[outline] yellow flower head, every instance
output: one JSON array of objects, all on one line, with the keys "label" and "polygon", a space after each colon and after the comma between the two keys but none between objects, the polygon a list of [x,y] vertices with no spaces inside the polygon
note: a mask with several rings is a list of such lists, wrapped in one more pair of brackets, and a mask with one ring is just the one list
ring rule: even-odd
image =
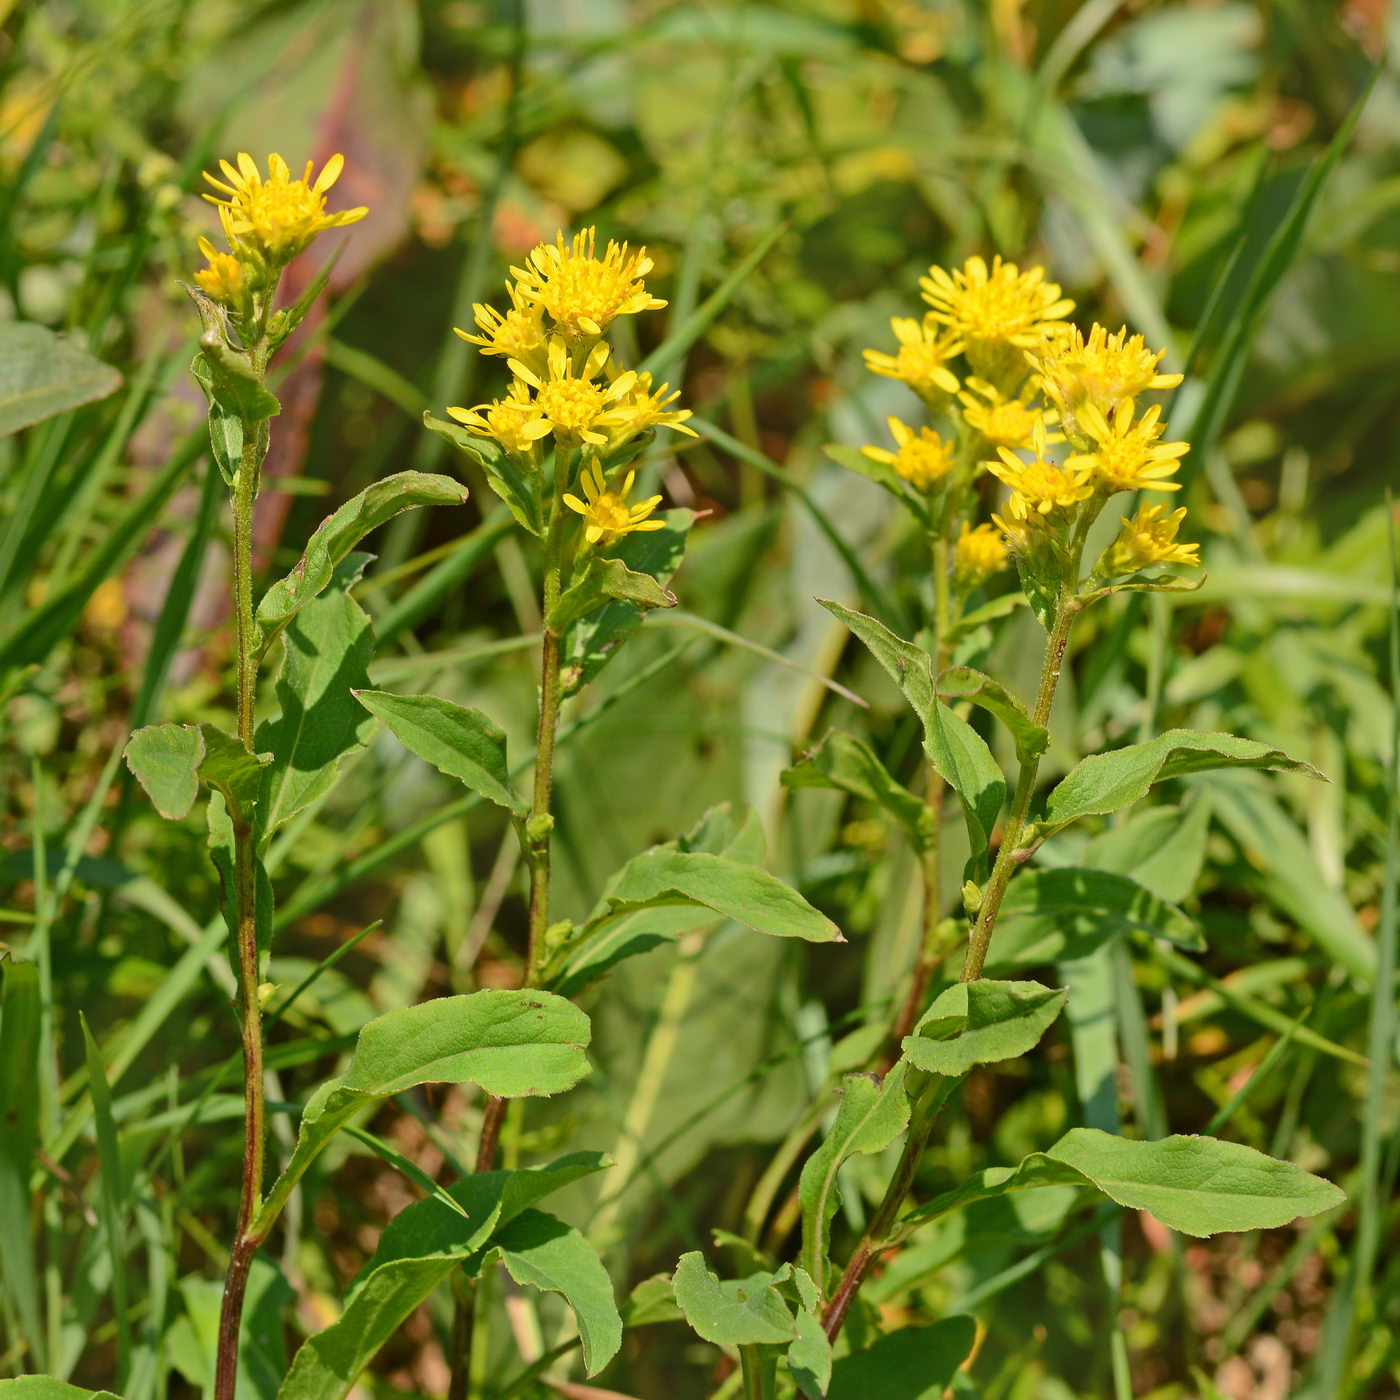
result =
[{"label": "yellow flower head", "polygon": [[980,256],[973,256],[952,273],[935,265],[920,282],[924,300],[931,306],[931,317],[965,342],[967,360],[978,374],[998,382],[1011,380],[1021,351],[1035,347],[1046,332],[1063,324],[1063,319],[1073,308],[1074,302],[1061,297],[1060,286],[1046,281],[1043,267],[1034,267],[1023,272],[1015,265],[995,257],[990,268]]},{"label": "yellow flower head", "polygon": [[1033,460],[1027,462],[1007,448],[998,448],[999,460],[986,463],[993,474],[1012,489],[1014,494],[1008,506],[1013,517],[1029,520],[1031,514],[1049,518],[1054,512],[1064,512],[1095,494],[1086,470],[1075,466],[1073,458],[1062,466],[1045,457],[1046,438],[1043,425],[1038,425],[1032,442]]},{"label": "yellow flower head", "polygon": [[1160,422],[1160,406],[1152,405],[1135,421],[1132,400],[1121,400],[1108,419],[1095,405],[1082,405],[1078,424],[1090,442],[1090,450],[1072,455],[1065,465],[1086,474],[1104,495],[1131,489],[1175,491],[1181,484],[1167,479],[1175,473],[1189,444],[1182,442],[1156,442],[1165,425]]},{"label": "yellow flower head", "polygon": [[268,177],[265,181],[248,153],[239,153],[236,168],[226,160],[219,163],[226,180],[222,182],[205,171],[205,180],[225,198],[206,193],[204,197],[218,207],[222,226],[232,248],[252,251],[273,269],[280,269],[306,249],[320,231],[355,223],[368,213],[366,206],[330,214],[325,211],[325,197],[344,167],[343,155],[332,155],[312,184],[313,163],[308,160],[303,177],[294,180],[286,163],[278,153],[268,156]]},{"label": "yellow flower head", "polygon": [[962,350],[963,346],[935,322],[895,317],[890,322],[898,344],[895,354],[868,349],[863,352],[867,368],[874,373],[904,382],[929,404],[940,405],[959,388],[958,380],[946,366]]},{"label": "yellow flower head", "polygon": [[1181,383],[1182,375],[1157,373],[1165,351],[1149,352],[1141,334],[1129,337],[1125,326],[1111,336],[1103,325],[1094,323],[1086,340],[1079,328],[1070,324],[1046,336],[1040,345],[1028,351],[1025,358],[1038,375],[1044,392],[1058,407],[1072,429],[1082,407],[1090,404],[1106,414],[1124,398],[1132,398],[1145,391],[1172,388]]},{"label": "yellow flower head", "polygon": [[928,491],[951,471],[955,462],[954,446],[928,428],[921,428],[917,434],[900,420],[892,416],[886,420],[897,447],[896,451],[873,447],[862,448],[863,454],[872,460],[889,464],[901,478],[922,491]]},{"label": "yellow flower head", "polygon": [[1007,564],[1008,550],[1002,537],[991,524],[981,524],[974,528],[964,521],[953,551],[953,579],[959,589],[966,591],[979,586]]},{"label": "yellow flower head", "polygon": [[530,451],[536,441],[549,433],[549,426],[540,419],[524,385],[515,380],[511,385],[506,398],[472,408],[450,407],[446,410],[449,416],[462,424],[475,435],[493,438],[508,452],[524,455]]},{"label": "yellow flower head", "polygon": [[581,483],[585,499],[581,500],[574,494],[565,494],[563,498],[566,505],[585,519],[585,540],[591,545],[600,541],[608,544],[629,533],[653,531],[663,529],[665,521],[648,519],[662,499],[660,495],[650,496],[629,507],[627,499],[635,479],[635,471],[628,470],[619,492],[609,491],[602,469],[595,458],[588,463],[582,475]]},{"label": "yellow flower head", "polygon": [[[1004,396],[995,386],[980,378],[971,377],[966,380],[966,389],[957,396],[964,407],[963,419],[993,448],[1030,449],[1037,426],[1047,427],[1052,417],[1045,410],[1028,406],[1029,394],[1024,391],[1017,397]],[[1064,440],[1062,435],[1046,431],[1046,443],[1058,443]]]},{"label": "yellow flower head", "polygon": [[498,355],[524,363],[537,371],[545,366],[545,349],[548,339],[543,322],[543,311],[538,305],[524,300],[514,282],[506,284],[512,308],[504,313],[484,304],[474,304],[473,309],[475,323],[481,334],[473,334],[455,327],[453,332],[467,342],[477,345],[483,355]]},{"label": "yellow flower head", "polygon": [[654,390],[652,375],[645,370],[633,376],[632,388],[616,402],[613,411],[619,418],[609,437],[607,450],[612,451],[642,432],[652,428],[667,427],[689,436],[698,437],[698,433],[684,424],[693,414],[690,409],[669,409],[669,405],[679,398],[680,390],[672,391],[666,382]]},{"label": "yellow flower head", "polygon": [[566,245],[561,231],[553,244],[541,243],[527,256],[525,268],[511,268],[526,302],[539,306],[551,317],[558,329],[574,339],[596,337],[604,333],[618,316],[664,307],[667,303],[647,293],[641,278],[654,266],[644,247],[634,251],[611,240],[603,257],[596,256],[596,233],[591,227],[579,233]]},{"label": "yellow flower head", "polygon": [[229,253],[217,250],[207,238],[201,236],[198,240],[199,249],[210,266],[197,270],[194,275],[196,283],[213,300],[236,310],[244,305],[249,290],[243,266],[236,257]]},{"label": "yellow flower head", "polygon": [[1132,519],[1122,518],[1123,529],[1118,539],[1105,556],[1099,572],[1109,576],[1128,574],[1152,565],[1163,564],[1199,565],[1199,545],[1176,543],[1177,532],[1187,513],[1184,506],[1165,516],[1167,506],[1160,505],[1142,505]]},{"label": "yellow flower head", "polygon": [[606,383],[593,382],[608,359],[608,347],[601,343],[593,348],[580,371],[576,373],[566,342],[556,335],[549,342],[544,373],[538,373],[523,362],[512,359],[509,364],[516,377],[535,390],[532,406],[534,420],[525,431],[527,436],[538,437],[552,431],[557,442],[573,447],[585,443],[601,446],[607,443],[609,429],[626,420],[626,411],[617,403],[632,390],[638,376],[629,371]]}]

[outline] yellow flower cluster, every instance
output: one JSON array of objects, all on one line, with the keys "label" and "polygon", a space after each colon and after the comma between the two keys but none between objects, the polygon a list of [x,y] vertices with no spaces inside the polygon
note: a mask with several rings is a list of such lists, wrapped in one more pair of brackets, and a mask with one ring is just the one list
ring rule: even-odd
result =
[{"label": "yellow flower cluster", "polygon": [[587,542],[608,544],[633,531],[660,529],[662,522],[647,520],[661,499],[658,495],[627,506],[634,475],[629,471],[618,490],[610,490],[603,462],[639,434],[661,426],[696,437],[686,423],[691,410],[671,407],[680,395],[666,384],[656,386],[650,373],[623,369],[602,337],[619,317],[661,308],[667,303],[649,293],[642,279],[654,266],[646,251],[611,241],[600,255],[594,230],[590,227],[566,242],[563,233],[532,250],[507,284],[509,307],[505,312],[484,304],[473,306],[475,330],[453,329],[484,355],[504,358],[513,377],[504,397],[472,407],[449,407],[446,412],[475,435],[492,440],[529,470],[541,470],[541,446],[547,438],[566,451],[557,454],[557,470],[568,471],[567,451],[583,448],[586,459],[579,482],[583,495],[565,494],[565,504],[583,517]]}]

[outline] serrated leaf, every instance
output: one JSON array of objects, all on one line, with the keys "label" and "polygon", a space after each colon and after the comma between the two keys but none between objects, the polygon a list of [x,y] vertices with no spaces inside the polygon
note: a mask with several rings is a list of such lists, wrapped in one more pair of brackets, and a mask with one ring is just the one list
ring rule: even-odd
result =
[{"label": "serrated leaf", "polygon": [[802,1265],[820,1290],[825,1293],[831,1224],[840,1203],[839,1174],[842,1166],[852,1155],[879,1153],[889,1146],[907,1127],[911,1108],[905,1085],[907,1067],[901,1061],[882,1080],[874,1074],[849,1074],[843,1077],[837,1117],[822,1143],[804,1164],[798,1184],[802,1221]]},{"label": "serrated leaf", "polygon": [[474,1083],[488,1094],[509,1098],[560,1093],[570,1088],[590,1071],[585,1052],[591,1035],[588,1017],[572,1003],[545,991],[485,990],[469,994],[446,997],[386,1013],[364,1026],[345,1074],[317,1089],[304,1108],[296,1146],[265,1207],[265,1215],[274,1220],[291,1189],[338,1129],[367,1104],[425,1083]]},{"label": "serrated leaf", "polygon": [[826,1400],[940,1400],[972,1350],[976,1334],[976,1321],[970,1316],[948,1317],[927,1328],[905,1328],[881,1337],[869,1348],[836,1360]]},{"label": "serrated leaf", "polygon": [[1016,1059],[1035,1047],[1064,1006],[1067,994],[1064,989],[1049,989],[1037,983],[984,979],[950,987],[938,996],[918,1022],[914,1033],[903,1040],[904,1057],[919,1069],[951,1078],[959,1077],[977,1065]]},{"label": "serrated leaf", "polygon": [[79,337],[59,335],[39,324],[0,319],[0,438],[74,408],[108,397],[122,385],[122,377],[115,369],[93,356]]},{"label": "serrated leaf", "polygon": [[263,770],[259,807],[261,837],[265,842],[281,825],[324,795],[334,784],[346,759],[365,748],[373,732],[373,718],[356,702],[353,689],[368,684],[367,668],[374,644],[369,619],[349,592],[359,578],[369,556],[351,554],[338,567],[330,585],[293,619],[283,633],[284,654],[275,687],[281,714],[259,728],[256,740],[259,750],[272,753],[272,762]]},{"label": "serrated leaf", "polygon": [[1045,752],[1049,737],[1045,729],[1033,723],[1023,704],[1004,685],[971,666],[959,666],[943,671],[937,679],[938,695],[946,702],[963,700],[987,710],[1003,723],[1012,734],[1019,761],[1025,765]]},{"label": "serrated leaf", "polygon": [[552,632],[560,636],[574,623],[614,599],[634,604],[640,609],[677,607],[677,599],[650,575],[631,570],[620,559],[595,556],[590,558],[581,578],[563,593],[547,616],[546,623]]},{"label": "serrated leaf", "polygon": [[359,703],[382,720],[406,748],[442,772],[522,819],[529,815],[529,804],[512,786],[506,754],[506,733],[484,714],[432,695],[400,696],[389,692],[363,689],[354,694]]},{"label": "serrated leaf", "polygon": [[407,471],[376,481],[329,516],[313,535],[295,569],[268,589],[258,604],[257,619],[269,638],[330,583],[336,567],[366,535],[404,510],[419,506],[460,504],[467,499],[466,488],[444,476]]},{"label": "serrated leaf", "polygon": [[873,749],[861,739],[841,731],[833,731],[815,748],[803,754],[801,760],[781,773],[781,783],[790,788],[823,788],[843,791],[878,805],[899,822],[917,851],[927,847],[926,810],[923,802],[890,775]]},{"label": "serrated leaf", "polygon": [[1227,734],[1173,729],[1148,742],[1086,757],[1050,793],[1041,830],[1049,833],[1085,816],[1111,813],[1139,800],[1153,785],[1170,778],[1217,769],[1240,768],[1302,773],[1325,781],[1324,776],[1310,764],[1294,759],[1273,746]]},{"label": "serrated leaf", "polygon": [[193,806],[201,779],[223,795],[231,813],[244,822],[250,821],[267,758],[250,754],[239,740],[208,722],[192,725],[152,725],[135,732],[125,748],[127,765],[164,818],[176,820],[184,818]]},{"label": "serrated leaf", "polygon": [[680,1257],[672,1282],[676,1300],[689,1325],[702,1338],[719,1346],[774,1345],[791,1343],[797,1334],[791,1311],[775,1286],[786,1274],[758,1272],[738,1280],[721,1281],[707,1266],[702,1253],[690,1252]]},{"label": "serrated leaf", "polygon": [[524,466],[490,439],[469,432],[458,424],[438,419],[425,412],[423,416],[424,426],[478,462],[485,474],[491,488],[501,499],[517,522],[530,533],[542,539],[545,532],[541,474]]}]

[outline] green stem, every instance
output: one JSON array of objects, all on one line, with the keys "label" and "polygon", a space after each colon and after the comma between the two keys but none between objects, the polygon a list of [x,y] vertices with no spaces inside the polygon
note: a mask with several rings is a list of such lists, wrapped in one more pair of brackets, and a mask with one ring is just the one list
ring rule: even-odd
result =
[{"label": "green stem", "polygon": [[755,1345],[744,1345],[739,1348],[743,1381],[743,1393],[746,1400],[772,1400],[773,1392],[768,1382],[768,1369],[765,1365],[765,1359],[759,1347]]},{"label": "green stem", "polygon": [[[237,1230],[229,1261],[221,1309],[216,1356],[215,1400],[233,1400],[237,1371],[240,1324],[249,1270],[265,1232],[257,1229],[265,1164],[266,1120],[258,942],[256,922],[256,835],[250,822],[234,816],[234,902],[238,973],[238,1008],[241,1021],[245,1085],[245,1128],[241,1196]],[[268,439],[266,421],[244,424],[244,447],[233,493],[234,546],[233,551],[234,597],[237,634],[237,727],[239,739],[251,753],[254,743],[254,710],[258,669],[256,629],[252,603],[252,524],[260,470]]]}]

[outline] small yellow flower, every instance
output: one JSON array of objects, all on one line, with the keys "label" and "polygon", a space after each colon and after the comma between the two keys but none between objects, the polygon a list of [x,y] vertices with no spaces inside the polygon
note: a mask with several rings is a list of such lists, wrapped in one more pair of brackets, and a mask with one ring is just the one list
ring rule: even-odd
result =
[{"label": "small yellow flower", "polygon": [[946,366],[964,348],[935,322],[896,317],[890,323],[899,347],[894,354],[868,349],[863,352],[867,368],[874,373],[902,381],[929,404],[940,405],[959,389],[958,380]]},{"label": "small yellow flower", "polygon": [[602,469],[595,458],[587,464],[581,478],[584,500],[570,493],[563,496],[566,505],[585,519],[585,540],[590,544],[601,542],[608,544],[629,533],[654,531],[664,528],[665,521],[648,519],[662,499],[660,495],[650,496],[629,507],[627,499],[635,480],[635,472],[629,470],[618,492],[609,491]]},{"label": "small yellow flower", "polygon": [[[1072,458],[1062,466],[1045,457],[1046,438],[1043,426],[1038,426],[1032,442],[1033,461],[1027,462],[1007,448],[998,448],[999,460],[986,463],[993,474],[1012,489],[1014,495],[1008,506],[1013,517],[1028,519],[1032,513],[1048,518],[1053,512],[1062,512],[1091,497],[1095,493],[1087,471],[1075,465]],[[1024,517],[1018,499],[1025,507]]]},{"label": "small yellow flower", "polygon": [[1157,442],[1165,426],[1160,420],[1160,405],[1151,405],[1135,423],[1133,401],[1124,398],[1108,419],[1094,404],[1081,405],[1078,424],[1091,443],[1091,450],[1069,456],[1066,467],[1085,473],[1104,494],[1133,489],[1175,491],[1181,484],[1167,479],[1175,473],[1189,444],[1182,442]]},{"label": "small yellow flower", "polygon": [[249,290],[243,266],[237,258],[229,253],[220,251],[206,238],[202,236],[198,240],[199,249],[210,266],[197,270],[194,275],[196,283],[212,299],[227,307],[238,309],[244,305]]},{"label": "small yellow flower", "polygon": [[627,245],[610,241],[601,259],[596,254],[596,230],[591,227],[579,233],[566,245],[561,231],[553,244],[539,244],[527,257],[525,267],[510,269],[518,281],[522,298],[543,308],[562,332],[575,339],[596,337],[604,333],[618,316],[664,307],[667,303],[647,293],[641,278],[654,266],[644,247],[632,252]]},{"label": "small yellow flower", "polygon": [[[1024,390],[1018,397],[1006,397],[995,386],[980,378],[971,377],[966,380],[966,389],[957,396],[964,407],[963,419],[993,448],[1030,449],[1037,425],[1047,426],[1053,419],[1046,411],[1029,405],[1030,393]],[[1046,431],[1046,443],[1058,443],[1064,440],[1062,435]]]},{"label": "small yellow flower", "polygon": [[475,304],[473,308],[475,324],[482,334],[473,334],[454,326],[454,333],[465,341],[477,345],[483,355],[500,355],[509,360],[517,360],[537,371],[545,366],[545,350],[548,338],[543,322],[543,311],[538,305],[524,300],[515,283],[506,283],[512,309],[504,313],[484,304]]},{"label": "small yellow flower", "polygon": [[1142,505],[1132,519],[1122,518],[1124,529],[1105,557],[1100,573],[1110,576],[1132,573],[1149,566],[1159,564],[1199,565],[1199,544],[1176,543],[1177,532],[1187,513],[1184,506],[1165,516],[1166,505]]},{"label": "small yellow flower", "polygon": [[1005,541],[991,524],[981,524],[974,528],[964,521],[953,551],[953,579],[959,589],[966,591],[979,586],[1007,565],[1008,551]]},{"label": "small yellow flower", "polygon": [[1061,325],[1075,303],[1062,297],[1060,286],[1046,281],[1043,267],[1034,267],[1024,271],[996,256],[990,268],[980,256],[973,256],[952,273],[935,265],[920,282],[924,300],[932,307],[930,316],[964,342],[967,359],[978,374],[999,383],[1013,379],[1019,352],[1036,347],[1047,332]]},{"label": "small yellow flower", "polygon": [[476,435],[494,438],[506,451],[522,455],[529,453],[535,442],[549,433],[549,425],[536,417],[536,410],[524,385],[515,380],[511,385],[506,398],[471,408],[449,407],[446,413]]},{"label": "small yellow flower", "polygon": [[1129,337],[1125,326],[1111,336],[1103,325],[1094,323],[1086,340],[1079,328],[1070,324],[1047,336],[1039,346],[1026,352],[1027,363],[1037,372],[1043,391],[1059,408],[1069,427],[1074,428],[1080,409],[1089,404],[1106,414],[1124,398],[1133,398],[1144,391],[1171,388],[1181,383],[1181,374],[1160,374],[1157,369],[1166,351],[1149,352],[1141,334]]},{"label": "small yellow flower", "polygon": [[620,417],[608,438],[607,451],[611,452],[642,432],[652,428],[666,427],[694,438],[700,435],[684,424],[693,415],[690,409],[669,409],[669,405],[679,398],[680,390],[671,391],[667,382],[653,390],[653,377],[648,371],[642,371],[634,376],[631,388],[615,405],[613,412]]},{"label": "small yellow flower", "polygon": [[638,378],[634,372],[625,372],[606,384],[593,381],[608,359],[608,347],[600,342],[589,354],[580,373],[576,373],[565,340],[556,336],[550,339],[543,376],[518,359],[509,362],[513,374],[536,391],[531,405],[535,420],[527,427],[527,435],[540,436],[552,431],[557,441],[570,447],[586,443],[598,446],[606,445],[610,428],[626,421],[626,410],[618,404],[632,389]]},{"label": "small yellow flower", "polygon": [[927,427],[921,428],[917,434],[900,420],[892,416],[887,419],[890,432],[897,445],[896,451],[868,446],[862,449],[863,454],[872,460],[890,465],[900,477],[923,492],[931,489],[951,471],[956,461],[953,445]]},{"label": "small yellow flower", "polygon": [[325,210],[325,196],[339,177],[344,165],[343,155],[332,155],[312,184],[313,163],[308,160],[303,177],[294,180],[286,163],[278,153],[268,156],[268,177],[265,181],[249,154],[239,152],[236,168],[226,160],[220,162],[225,182],[205,172],[205,181],[227,198],[207,193],[203,197],[218,207],[222,225],[231,247],[252,251],[274,269],[280,269],[307,248],[320,231],[355,223],[368,213],[366,206],[329,214]]}]

